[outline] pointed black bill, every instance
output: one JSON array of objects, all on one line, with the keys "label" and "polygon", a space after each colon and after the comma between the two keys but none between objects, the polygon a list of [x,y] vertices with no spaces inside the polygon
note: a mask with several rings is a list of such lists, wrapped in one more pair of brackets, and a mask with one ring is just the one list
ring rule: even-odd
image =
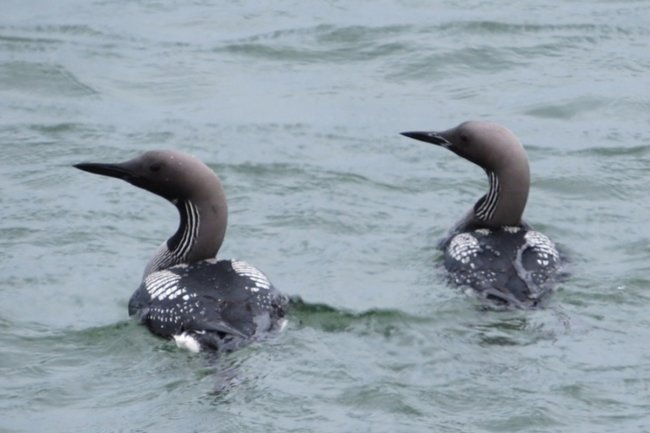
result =
[{"label": "pointed black bill", "polygon": [[426,142],[442,146],[447,148],[447,147],[451,146],[451,143],[437,132],[433,131],[428,132],[424,131],[415,131],[411,132],[401,132],[401,135],[417,140]]},{"label": "pointed black bill", "polygon": [[95,163],[79,163],[74,165],[74,167],[87,172],[122,179],[128,181],[132,180],[135,177],[134,172],[123,164]]}]

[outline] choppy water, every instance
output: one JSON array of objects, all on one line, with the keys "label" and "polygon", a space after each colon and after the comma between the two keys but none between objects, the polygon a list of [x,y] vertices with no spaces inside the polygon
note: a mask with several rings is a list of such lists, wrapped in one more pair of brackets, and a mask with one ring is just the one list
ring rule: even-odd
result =
[{"label": "choppy water", "polygon": [[[62,0],[58,2],[2,0],[0,18],[0,432],[260,431],[385,432],[650,432],[650,264],[647,186],[650,182],[650,1],[488,2],[479,1],[277,2]],[[176,228],[176,211],[164,201],[117,180],[103,179],[75,171],[71,165],[82,160],[119,161],[156,147],[185,149],[203,159],[223,177],[232,213],[222,256],[243,258],[264,270],[281,290],[306,300],[294,307],[288,331],[276,339],[217,359],[182,352],[127,319],[126,304],[153,249]],[[472,117],[506,123],[527,146],[534,178],[526,219],[562,245],[572,258],[572,273],[544,311],[483,312],[474,301],[445,285],[434,244],[487,187],[481,171],[450,153],[397,135],[402,130],[447,128]]]}]

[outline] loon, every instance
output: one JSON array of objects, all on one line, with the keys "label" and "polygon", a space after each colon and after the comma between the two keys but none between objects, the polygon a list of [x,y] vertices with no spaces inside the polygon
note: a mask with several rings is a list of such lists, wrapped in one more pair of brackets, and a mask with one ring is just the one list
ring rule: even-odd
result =
[{"label": "loon", "polygon": [[497,124],[479,121],[467,121],[451,129],[440,132],[402,132],[404,136],[444,147],[484,169],[490,182],[488,192],[477,201],[473,207],[450,231],[449,235],[440,243],[444,253],[443,262],[451,282],[459,286],[469,287],[484,298],[493,299],[498,303],[520,308],[533,308],[541,305],[553,291],[560,267],[560,255],[554,243],[545,235],[535,230],[522,219],[529,192],[530,178],[528,159],[522,144],[510,130]]},{"label": "loon", "polygon": [[118,178],[165,198],[177,207],[180,215],[180,224],[176,233],[160,246],[145,268],[141,283],[130,299],[128,306],[129,316],[135,316],[155,335],[174,340],[177,346],[195,352],[203,350],[228,351],[233,350],[272,331],[281,330],[286,324],[285,315],[289,299],[277,290],[263,273],[246,262],[237,260],[219,260],[215,258],[223,242],[227,223],[227,203],[221,181],[214,172],[198,159],[182,152],[169,150],[152,150],[123,163],[78,163],[74,167],[92,173]]}]

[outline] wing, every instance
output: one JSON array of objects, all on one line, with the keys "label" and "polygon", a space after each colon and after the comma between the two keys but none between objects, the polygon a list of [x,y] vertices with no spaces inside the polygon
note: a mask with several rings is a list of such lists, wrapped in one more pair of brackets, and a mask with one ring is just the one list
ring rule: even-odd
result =
[{"label": "wing", "polygon": [[520,274],[531,281],[538,287],[550,290],[561,267],[561,259],[558,251],[554,243],[545,235],[536,231],[532,230],[526,232],[524,236],[525,243],[522,247],[520,256],[516,258],[515,265],[521,264]]}]

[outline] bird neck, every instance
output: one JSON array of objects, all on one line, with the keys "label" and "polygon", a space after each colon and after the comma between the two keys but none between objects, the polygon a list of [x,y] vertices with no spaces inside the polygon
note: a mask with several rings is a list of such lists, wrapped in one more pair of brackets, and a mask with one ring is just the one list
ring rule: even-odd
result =
[{"label": "bird neck", "polygon": [[486,170],[489,183],[488,192],[475,203],[473,210],[474,224],[481,227],[517,226],[522,224],[522,217],[527,201],[529,189],[529,176],[528,163],[516,168],[509,167],[505,169],[493,171]]},{"label": "bird neck", "polygon": [[200,212],[197,206],[190,200],[178,201],[176,206],[179,212],[180,220],[179,226],[176,232],[167,242],[167,246],[170,253],[174,258],[175,264],[187,262],[189,257],[193,251],[199,239],[199,235],[202,221]]},{"label": "bird neck", "polygon": [[177,264],[190,263],[215,257],[224,239],[227,222],[227,208],[224,200],[218,195],[215,200],[202,201],[198,204],[191,200],[179,200],[176,204],[180,218],[179,226],[175,234],[162,244],[145,269],[144,276],[156,271],[168,268]]}]

